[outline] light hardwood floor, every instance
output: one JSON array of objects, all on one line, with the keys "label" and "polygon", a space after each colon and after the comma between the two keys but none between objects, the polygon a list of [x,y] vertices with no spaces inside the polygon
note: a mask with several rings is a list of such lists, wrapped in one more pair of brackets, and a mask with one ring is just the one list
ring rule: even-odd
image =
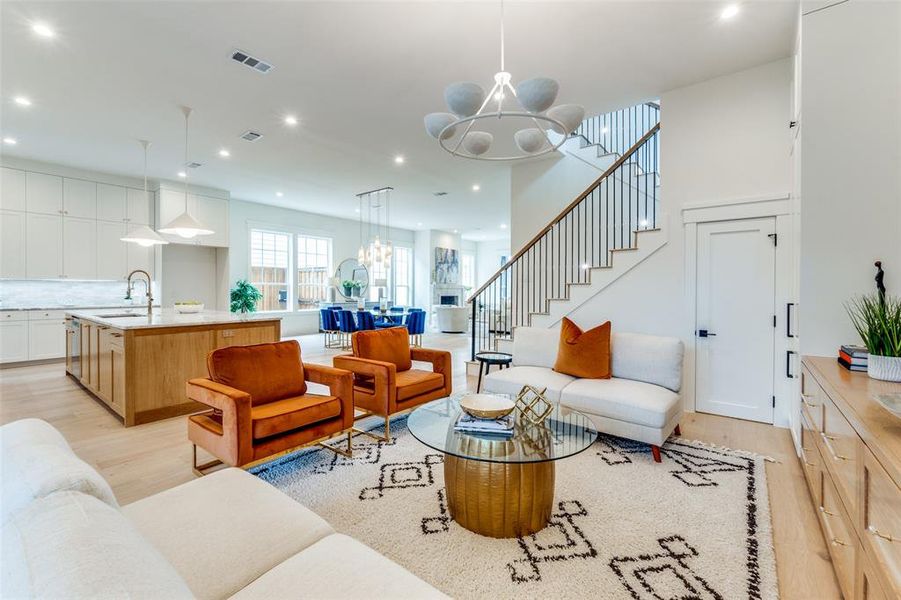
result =
[{"label": "light hardwood floor", "polygon": [[[185,417],[180,417],[125,429],[114,415],[65,375],[63,363],[0,369],[0,424],[30,416],[45,419],[61,430],[79,456],[97,468],[110,483],[121,504],[126,504],[193,479],[191,468],[191,447],[186,438]],[[777,462],[766,464],[780,592],[782,599],[825,600],[841,597],[789,431],[762,424],[698,413],[686,413],[681,425],[684,437],[732,448],[754,451],[774,458]],[[475,377],[466,377],[464,362],[468,357],[468,336],[426,333],[423,346],[450,350],[454,356],[454,386],[456,390],[475,389]],[[304,361],[331,364],[330,357],[340,351],[323,348],[321,336],[300,336]]]}]

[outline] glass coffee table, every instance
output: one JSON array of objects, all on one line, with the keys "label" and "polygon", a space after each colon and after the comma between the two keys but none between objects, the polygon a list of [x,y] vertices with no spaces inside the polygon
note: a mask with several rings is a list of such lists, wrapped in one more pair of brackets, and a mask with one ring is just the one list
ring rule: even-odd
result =
[{"label": "glass coffee table", "polygon": [[576,411],[557,405],[542,423],[533,425],[517,413],[513,437],[465,433],[454,430],[454,425],[462,411],[459,401],[463,393],[422,405],[411,412],[407,423],[411,434],[424,445],[444,453],[444,468],[447,506],[451,517],[464,528],[488,537],[505,538],[525,536],[543,529],[549,521],[553,507],[555,480],[555,461],[575,455],[585,450],[596,440],[598,433],[586,416]]}]

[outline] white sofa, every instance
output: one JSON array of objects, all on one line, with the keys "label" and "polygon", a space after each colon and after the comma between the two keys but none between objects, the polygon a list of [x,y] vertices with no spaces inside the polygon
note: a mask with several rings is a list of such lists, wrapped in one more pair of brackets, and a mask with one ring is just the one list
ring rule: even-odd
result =
[{"label": "white sofa", "polygon": [[442,306],[438,305],[435,309],[439,331],[446,333],[464,333],[468,331],[469,327],[469,317],[470,311],[467,307],[451,306],[446,305]]},{"label": "white sofa", "polygon": [[76,457],[60,433],[44,421],[27,419],[0,426],[2,473],[2,554],[0,578],[0,597],[7,598],[256,598],[444,598],[445,596],[392,561],[350,537],[336,533],[326,521],[270,485],[240,469],[226,469],[120,508],[108,484],[94,469]]},{"label": "white sofa", "polygon": [[484,379],[482,391],[516,395],[526,383],[546,390],[548,399],[586,414],[600,432],[652,444],[655,460],[659,458],[659,447],[673,433],[683,413],[680,395],[683,357],[683,345],[680,339],[632,333],[613,333],[611,340],[612,362],[612,379],[580,379],[554,371],[559,341],[559,330],[525,327],[515,329],[513,345],[513,360],[510,368],[493,372]]}]

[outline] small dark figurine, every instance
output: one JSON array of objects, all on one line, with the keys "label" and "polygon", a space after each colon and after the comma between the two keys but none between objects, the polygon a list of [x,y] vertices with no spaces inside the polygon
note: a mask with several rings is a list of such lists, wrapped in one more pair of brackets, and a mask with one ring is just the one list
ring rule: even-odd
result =
[{"label": "small dark figurine", "polygon": [[875,280],[878,293],[881,302],[885,302],[886,289],[884,283],[884,272],[882,268],[882,262],[877,260],[874,264],[877,269],[877,273],[875,277]]}]

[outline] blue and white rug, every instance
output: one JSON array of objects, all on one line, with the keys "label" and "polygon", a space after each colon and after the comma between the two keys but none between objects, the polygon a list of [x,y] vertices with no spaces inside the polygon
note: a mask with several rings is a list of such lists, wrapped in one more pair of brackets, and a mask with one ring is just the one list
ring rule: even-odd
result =
[{"label": "blue and white rug", "polygon": [[772,599],[779,597],[763,456],[719,448],[673,437],[661,448],[662,463],[653,463],[649,446],[605,435],[584,453],[556,462],[555,512],[548,527],[534,535],[518,539],[494,539],[477,535],[457,525],[449,516],[444,498],[443,455],[421,444],[407,430],[405,417],[391,423],[392,442],[384,443],[363,435],[354,436],[354,459],[344,459],[325,449],[308,449],[253,469],[253,473],[324,517],[338,531],[359,539],[454,598],[611,598],[636,599],[689,598],[701,600]]}]

